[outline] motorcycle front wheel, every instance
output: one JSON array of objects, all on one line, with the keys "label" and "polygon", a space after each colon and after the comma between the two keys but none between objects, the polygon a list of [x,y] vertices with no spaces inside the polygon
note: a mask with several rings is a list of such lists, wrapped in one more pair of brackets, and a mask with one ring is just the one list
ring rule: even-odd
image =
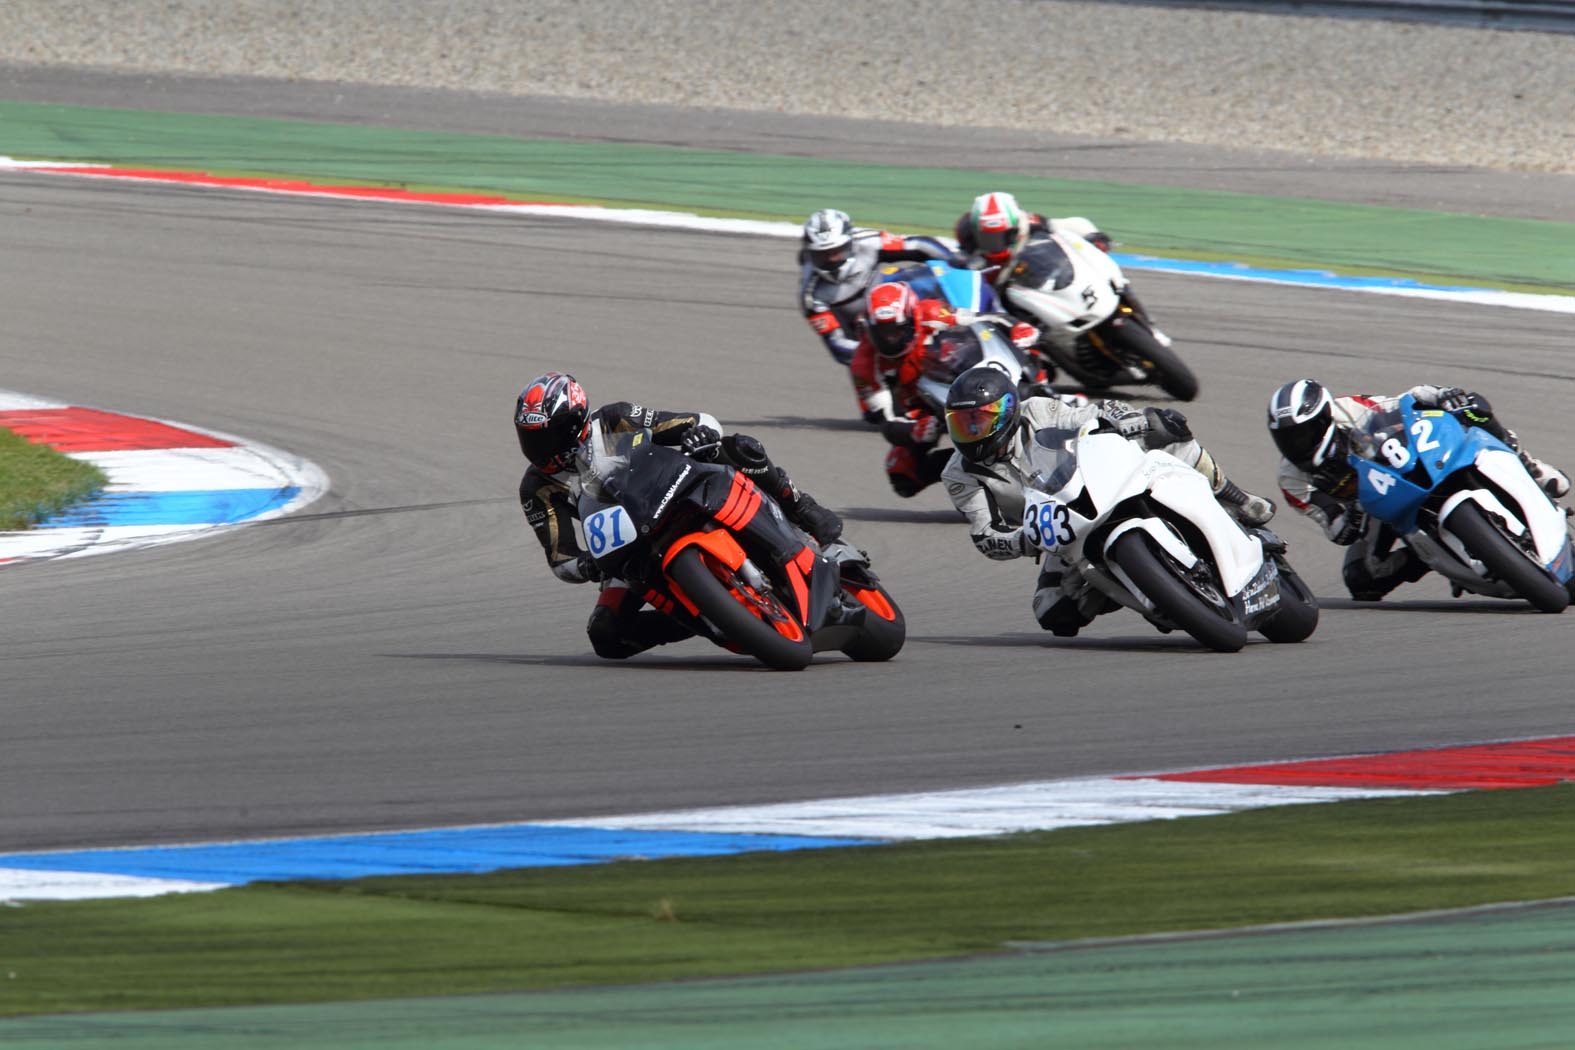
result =
[{"label": "motorcycle front wheel", "polygon": [[889,660],[899,652],[905,643],[905,619],[900,609],[881,584],[855,584],[844,581],[844,593],[858,601],[865,609],[864,624],[858,636],[841,650],[852,660],[863,662],[877,662]]},{"label": "motorcycle front wheel", "polygon": [[1276,558],[1279,577],[1280,604],[1273,617],[1259,627],[1259,633],[1273,643],[1294,643],[1303,641],[1313,634],[1318,624],[1320,612],[1317,600],[1305,583],[1282,558]]},{"label": "motorcycle front wheel", "polygon": [[1516,544],[1488,519],[1476,504],[1467,502],[1457,507],[1449,516],[1444,526],[1460,540],[1473,558],[1480,562],[1495,576],[1510,586],[1515,592],[1542,612],[1553,614],[1561,613],[1570,603],[1571,595],[1567,588],[1539,565],[1534,563]]},{"label": "motorcycle front wheel", "polygon": [[1223,598],[1217,602],[1209,602],[1179,575],[1183,571],[1154,551],[1147,536],[1137,529],[1118,537],[1109,558],[1121,567],[1140,592],[1152,602],[1158,612],[1206,647],[1221,652],[1235,652],[1243,648],[1247,640],[1247,630],[1234,605]]},{"label": "motorcycle front wheel", "polygon": [[757,591],[726,565],[709,556],[698,547],[690,546],[681,551],[667,567],[667,573],[697,607],[701,615],[719,630],[727,640],[768,666],[780,670],[798,670],[808,665],[813,655],[810,638],[797,619],[773,591]]}]

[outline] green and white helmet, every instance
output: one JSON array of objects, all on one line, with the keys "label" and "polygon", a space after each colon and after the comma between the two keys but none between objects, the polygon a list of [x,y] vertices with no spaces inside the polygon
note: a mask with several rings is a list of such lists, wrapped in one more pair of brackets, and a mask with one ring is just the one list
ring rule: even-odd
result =
[{"label": "green and white helmet", "polygon": [[1028,231],[1029,220],[1012,194],[1004,192],[992,192],[975,197],[968,217],[974,241],[974,249],[987,258],[997,259],[1011,252]]}]

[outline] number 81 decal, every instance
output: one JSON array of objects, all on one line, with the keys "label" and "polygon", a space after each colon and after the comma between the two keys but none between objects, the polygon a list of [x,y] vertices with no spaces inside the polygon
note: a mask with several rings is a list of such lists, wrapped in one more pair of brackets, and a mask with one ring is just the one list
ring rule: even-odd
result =
[{"label": "number 81 decal", "polygon": [[594,512],[584,519],[583,526],[590,552],[595,557],[599,558],[608,552],[624,546],[634,539],[633,530],[624,519],[624,511],[620,505]]},{"label": "number 81 decal", "polygon": [[1030,504],[1025,508],[1023,526],[1034,544],[1045,549],[1074,542],[1076,536],[1067,507],[1054,500]]}]

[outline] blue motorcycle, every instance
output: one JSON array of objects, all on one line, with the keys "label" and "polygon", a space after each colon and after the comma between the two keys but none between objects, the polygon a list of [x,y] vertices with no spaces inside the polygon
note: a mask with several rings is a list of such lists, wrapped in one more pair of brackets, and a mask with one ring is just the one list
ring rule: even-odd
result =
[{"label": "blue motorcycle", "polygon": [[965,268],[956,268],[941,260],[932,260],[925,262],[910,262],[881,265],[877,272],[877,283],[907,282],[919,299],[941,299],[957,310],[969,310],[979,313],[1004,313],[991,285],[983,280],[980,272]]},{"label": "blue motorcycle", "polygon": [[1358,474],[1358,499],[1365,513],[1391,526],[1423,562],[1465,591],[1494,597],[1523,598],[1543,612],[1560,613],[1570,604],[1575,563],[1564,511],[1552,502],[1526,469],[1514,450],[1482,428],[1464,426],[1447,411],[1419,408],[1411,395],[1404,395],[1393,409],[1376,411],[1366,427],[1353,432],[1349,459]]}]

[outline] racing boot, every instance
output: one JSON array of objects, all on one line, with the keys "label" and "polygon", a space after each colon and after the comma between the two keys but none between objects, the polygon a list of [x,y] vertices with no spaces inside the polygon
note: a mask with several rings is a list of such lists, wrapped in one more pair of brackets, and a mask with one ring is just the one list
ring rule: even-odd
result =
[{"label": "racing boot", "polygon": [[836,540],[841,535],[843,524],[839,516],[821,505],[805,492],[795,486],[784,470],[773,464],[759,440],[747,435],[734,435],[724,441],[726,450],[739,469],[779,504],[790,522],[807,532],[822,546]]},{"label": "racing boot", "polygon": [[1266,525],[1273,517],[1276,511],[1276,506],[1271,500],[1245,491],[1232,481],[1222,477],[1221,484],[1215,490],[1216,499],[1229,510],[1240,523],[1249,528]]},{"label": "racing boot", "polygon": [[1564,497],[1570,492],[1571,486],[1570,479],[1566,474],[1550,464],[1532,457],[1522,449],[1518,455],[1528,471],[1549,497],[1556,499]]},{"label": "racing boot", "polygon": [[1515,451],[1528,472],[1550,498],[1558,499],[1570,493],[1571,483],[1567,474],[1548,463],[1531,456],[1523,447],[1516,433],[1498,422],[1488,408],[1485,420],[1468,410],[1468,418],[1501,439]]}]

